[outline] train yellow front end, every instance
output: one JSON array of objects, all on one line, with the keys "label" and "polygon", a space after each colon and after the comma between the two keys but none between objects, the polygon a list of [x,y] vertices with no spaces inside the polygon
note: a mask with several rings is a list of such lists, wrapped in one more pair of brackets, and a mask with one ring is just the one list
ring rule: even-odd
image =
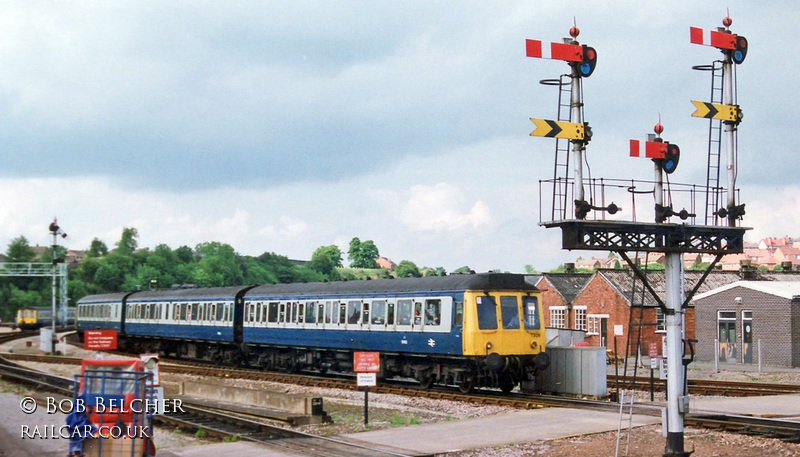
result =
[{"label": "train yellow front end", "polygon": [[533,391],[536,377],[549,366],[549,357],[545,352],[546,340],[540,293],[533,286],[517,290],[506,290],[466,291],[464,295],[463,348],[463,356],[483,362],[478,364],[483,372],[482,377],[491,377],[502,390],[509,390],[519,383],[521,390]]}]

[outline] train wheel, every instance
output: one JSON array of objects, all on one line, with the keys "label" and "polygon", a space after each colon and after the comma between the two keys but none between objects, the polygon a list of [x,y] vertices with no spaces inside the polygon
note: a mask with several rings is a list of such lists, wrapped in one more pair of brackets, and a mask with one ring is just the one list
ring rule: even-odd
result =
[{"label": "train wheel", "polygon": [[472,392],[474,388],[475,384],[474,378],[470,376],[466,379],[458,384],[459,391],[464,394],[468,394]]},{"label": "train wheel", "polygon": [[435,376],[429,375],[428,376],[424,376],[419,379],[420,385],[423,389],[427,390],[431,388],[436,380]]}]

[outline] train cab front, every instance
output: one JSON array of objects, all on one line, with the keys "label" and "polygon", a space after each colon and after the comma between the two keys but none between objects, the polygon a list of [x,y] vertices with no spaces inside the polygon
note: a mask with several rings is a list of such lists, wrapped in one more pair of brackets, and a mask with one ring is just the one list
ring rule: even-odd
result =
[{"label": "train cab front", "polygon": [[545,351],[546,340],[539,291],[521,290],[514,291],[487,291],[467,293],[464,299],[464,324],[463,333],[464,355],[476,361],[477,376],[482,386],[499,388],[504,391],[509,391],[518,386],[524,391],[534,391],[536,377],[550,365],[549,355]]}]

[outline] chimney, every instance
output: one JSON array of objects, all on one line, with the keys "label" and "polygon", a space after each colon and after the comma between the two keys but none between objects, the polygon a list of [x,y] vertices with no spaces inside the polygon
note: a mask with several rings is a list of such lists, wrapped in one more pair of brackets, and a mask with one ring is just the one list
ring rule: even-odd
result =
[{"label": "chimney", "polygon": [[793,266],[791,261],[782,261],[781,263],[781,267],[782,271],[791,271],[793,270]]},{"label": "chimney", "polygon": [[564,265],[565,269],[565,273],[574,273],[575,271],[575,264],[570,262],[571,263],[565,263]]},{"label": "chimney", "polygon": [[751,266],[751,259],[741,259],[740,262],[740,272],[742,280],[750,280],[754,279],[755,275],[755,270]]}]

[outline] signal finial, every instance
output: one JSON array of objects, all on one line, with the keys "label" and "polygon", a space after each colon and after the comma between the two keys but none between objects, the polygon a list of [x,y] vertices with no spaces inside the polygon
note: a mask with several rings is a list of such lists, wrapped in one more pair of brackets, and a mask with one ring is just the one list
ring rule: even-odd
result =
[{"label": "signal finial", "polygon": [[576,24],[576,20],[574,16],[573,18],[573,26],[572,26],[569,31],[570,35],[574,40],[580,33],[580,31]]},{"label": "signal finial", "polygon": [[729,9],[726,9],[726,16],[723,20],[723,25],[727,28],[729,28],[732,24],[732,20],[729,15]]},{"label": "signal finial", "polygon": [[660,113],[658,117],[658,121],[655,125],[653,129],[657,136],[660,136],[664,129],[664,126],[661,124]]}]

